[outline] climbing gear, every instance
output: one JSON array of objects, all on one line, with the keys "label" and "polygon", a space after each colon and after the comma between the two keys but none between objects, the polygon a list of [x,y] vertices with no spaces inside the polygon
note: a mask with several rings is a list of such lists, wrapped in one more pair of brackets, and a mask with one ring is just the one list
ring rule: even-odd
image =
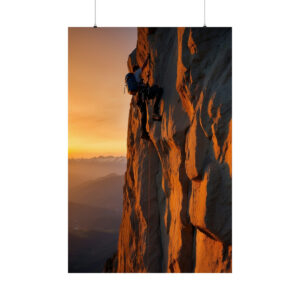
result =
[{"label": "climbing gear", "polygon": [[125,78],[125,84],[127,88],[129,94],[131,95],[135,95],[138,91],[138,87],[139,87],[134,75],[134,73],[128,73]]}]

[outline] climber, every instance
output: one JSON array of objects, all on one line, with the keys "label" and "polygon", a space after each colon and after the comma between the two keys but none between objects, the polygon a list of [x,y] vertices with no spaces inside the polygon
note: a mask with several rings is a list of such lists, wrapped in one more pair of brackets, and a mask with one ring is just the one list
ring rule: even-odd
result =
[{"label": "climber", "polygon": [[127,87],[129,94],[133,95],[134,97],[133,101],[139,108],[142,116],[141,121],[142,133],[141,138],[145,139],[149,139],[149,135],[146,129],[147,117],[146,104],[146,100],[149,100],[155,98],[155,103],[154,105],[152,119],[155,121],[161,121],[162,118],[159,113],[161,96],[162,98],[163,89],[155,85],[150,87],[148,83],[144,85],[141,75],[147,64],[150,58],[149,54],[142,67],[140,69],[136,64],[133,68],[133,73],[128,73],[125,79]]}]

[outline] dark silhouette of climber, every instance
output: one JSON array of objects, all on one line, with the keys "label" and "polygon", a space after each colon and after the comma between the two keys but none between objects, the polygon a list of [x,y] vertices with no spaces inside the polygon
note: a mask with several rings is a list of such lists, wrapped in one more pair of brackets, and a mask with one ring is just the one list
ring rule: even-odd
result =
[{"label": "dark silhouette of climber", "polygon": [[[142,133],[141,138],[145,139],[149,139],[149,134],[146,128],[147,118],[146,101],[155,98],[155,103],[154,105],[152,119],[155,121],[161,121],[162,118],[159,112],[160,106],[160,101],[163,93],[163,89],[156,85],[150,87],[148,83],[144,84],[141,76],[142,72],[145,68],[150,58],[149,54],[142,67],[140,68],[136,64],[133,68],[133,73],[126,74],[126,82],[128,90],[130,94],[134,95],[134,103],[139,107],[141,114],[141,125]],[[135,87],[134,81],[137,83]]]}]

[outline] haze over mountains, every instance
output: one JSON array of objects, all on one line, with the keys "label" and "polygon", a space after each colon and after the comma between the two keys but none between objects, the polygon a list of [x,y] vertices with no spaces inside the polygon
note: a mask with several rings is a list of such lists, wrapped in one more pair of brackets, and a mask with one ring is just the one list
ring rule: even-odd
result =
[{"label": "haze over mountains", "polygon": [[69,159],[68,163],[69,171],[69,188],[78,185],[83,182],[99,178],[110,174],[115,173],[119,175],[124,174],[126,169],[126,157],[121,156],[117,157],[111,156],[100,156],[95,158],[85,159]]},{"label": "haze over mountains", "polygon": [[126,157],[101,157],[91,158],[93,159],[69,159],[69,272],[101,272],[105,261],[116,252],[119,228],[121,220],[122,208],[122,194],[126,164]]}]

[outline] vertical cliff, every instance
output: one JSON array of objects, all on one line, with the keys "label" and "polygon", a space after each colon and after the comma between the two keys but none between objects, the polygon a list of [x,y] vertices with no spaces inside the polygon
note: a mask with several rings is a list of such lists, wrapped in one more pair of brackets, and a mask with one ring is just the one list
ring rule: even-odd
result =
[{"label": "vertical cliff", "polygon": [[119,236],[117,272],[231,272],[231,113],[231,28],[138,28],[137,48],[129,55],[128,64],[129,71],[137,63],[141,66],[150,52],[150,62],[142,75],[145,82],[149,73],[149,85],[156,84],[164,89],[160,110],[162,115],[162,122],[152,122],[153,99],[148,102],[147,109],[148,117],[147,126],[151,141],[140,139],[141,132],[140,127],[141,119],[139,110],[132,102],[129,113],[127,147],[127,168],[125,179],[122,222]]}]

